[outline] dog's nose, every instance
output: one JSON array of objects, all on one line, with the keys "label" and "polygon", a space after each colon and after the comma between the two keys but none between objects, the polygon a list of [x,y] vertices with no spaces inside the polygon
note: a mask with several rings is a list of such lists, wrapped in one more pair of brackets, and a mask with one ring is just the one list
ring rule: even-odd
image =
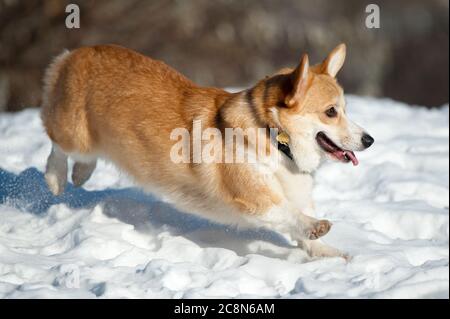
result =
[{"label": "dog's nose", "polygon": [[362,137],[361,140],[364,147],[367,148],[371,146],[374,142],[374,138],[370,136],[371,135],[365,133]]}]

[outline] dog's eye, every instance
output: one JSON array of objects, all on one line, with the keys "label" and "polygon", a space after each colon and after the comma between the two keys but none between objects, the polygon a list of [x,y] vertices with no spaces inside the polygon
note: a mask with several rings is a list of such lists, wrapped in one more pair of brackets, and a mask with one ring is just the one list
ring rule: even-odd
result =
[{"label": "dog's eye", "polygon": [[331,117],[336,117],[338,113],[337,112],[336,108],[334,107],[329,108],[326,112],[325,112],[328,117],[333,118]]}]

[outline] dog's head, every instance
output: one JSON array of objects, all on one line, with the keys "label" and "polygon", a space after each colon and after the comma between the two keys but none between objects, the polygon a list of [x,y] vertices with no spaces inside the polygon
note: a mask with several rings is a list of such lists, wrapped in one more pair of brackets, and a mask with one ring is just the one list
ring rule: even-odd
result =
[{"label": "dog's head", "polygon": [[350,120],[347,115],[343,90],[336,80],[336,75],[343,65],[346,53],[346,46],[342,44],[335,48],[321,64],[310,67],[308,57],[305,53],[298,67],[293,70],[285,69],[273,77],[265,80],[269,83],[278,83],[277,102],[268,108],[276,125],[289,136],[289,146],[297,166],[303,171],[310,172],[317,168],[322,158],[328,158],[342,162],[352,162],[355,166],[359,163],[353,151],[361,151],[371,146],[374,140],[365,130]]}]

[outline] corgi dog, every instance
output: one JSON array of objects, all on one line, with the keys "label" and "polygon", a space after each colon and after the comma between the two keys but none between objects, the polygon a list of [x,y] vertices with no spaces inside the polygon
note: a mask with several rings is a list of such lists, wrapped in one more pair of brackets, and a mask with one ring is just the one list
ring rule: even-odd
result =
[{"label": "corgi dog", "polygon": [[[357,165],[358,161],[354,152],[368,148],[375,141],[365,130],[350,120],[347,116],[343,90],[336,80],[336,75],[343,65],[347,47],[340,43],[321,64],[310,66],[306,53],[297,67],[284,69],[260,81],[251,88],[235,93],[216,88],[200,87],[164,63],[116,45],[100,45],[62,52],[45,71],[41,116],[46,131],[52,142],[52,149],[47,161],[45,179],[52,193],[58,195],[63,192],[67,181],[69,157],[73,158],[72,181],[75,186],[81,186],[88,180],[95,168],[98,157],[109,160],[134,179],[144,190],[163,196],[179,210],[199,215],[217,222],[244,228],[262,227],[284,235],[287,240],[303,249],[312,257],[348,257],[345,253],[323,243],[319,238],[328,233],[332,224],[327,220],[319,220],[314,217],[314,205],[312,199],[313,173],[324,159]],[[202,127],[222,132],[229,128],[253,129],[264,128],[277,129],[278,134],[267,133],[260,138],[271,145],[264,154],[268,161],[231,163],[220,161],[192,161],[193,149],[189,149],[186,161],[174,161],[171,156],[175,142],[171,136],[175,128],[191,134],[194,121],[201,121]],[[226,144],[224,137],[217,134],[216,146]],[[270,165],[275,157],[279,159],[279,165]]]}]

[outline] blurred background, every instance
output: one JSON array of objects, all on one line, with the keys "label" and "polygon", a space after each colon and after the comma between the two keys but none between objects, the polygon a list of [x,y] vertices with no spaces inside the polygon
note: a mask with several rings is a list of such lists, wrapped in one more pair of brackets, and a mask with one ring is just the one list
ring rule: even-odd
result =
[{"label": "blurred background", "polygon": [[[93,1],[35,0],[0,0],[0,111],[15,111],[40,104],[41,81],[46,65],[65,48],[72,49],[80,46],[107,43],[116,43],[136,50],[167,63],[201,85],[225,87],[246,87],[283,67],[296,65],[302,53],[308,52],[312,63],[320,62],[332,48],[342,41],[348,44],[347,62],[338,77],[347,93],[387,97],[413,104],[431,107],[449,103],[449,0],[443,0],[311,0],[97,0]],[[65,7],[70,3],[78,3],[81,13],[81,29],[67,29]],[[380,8],[381,26],[378,30],[365,27],[366,6],[375,2]]]}]

